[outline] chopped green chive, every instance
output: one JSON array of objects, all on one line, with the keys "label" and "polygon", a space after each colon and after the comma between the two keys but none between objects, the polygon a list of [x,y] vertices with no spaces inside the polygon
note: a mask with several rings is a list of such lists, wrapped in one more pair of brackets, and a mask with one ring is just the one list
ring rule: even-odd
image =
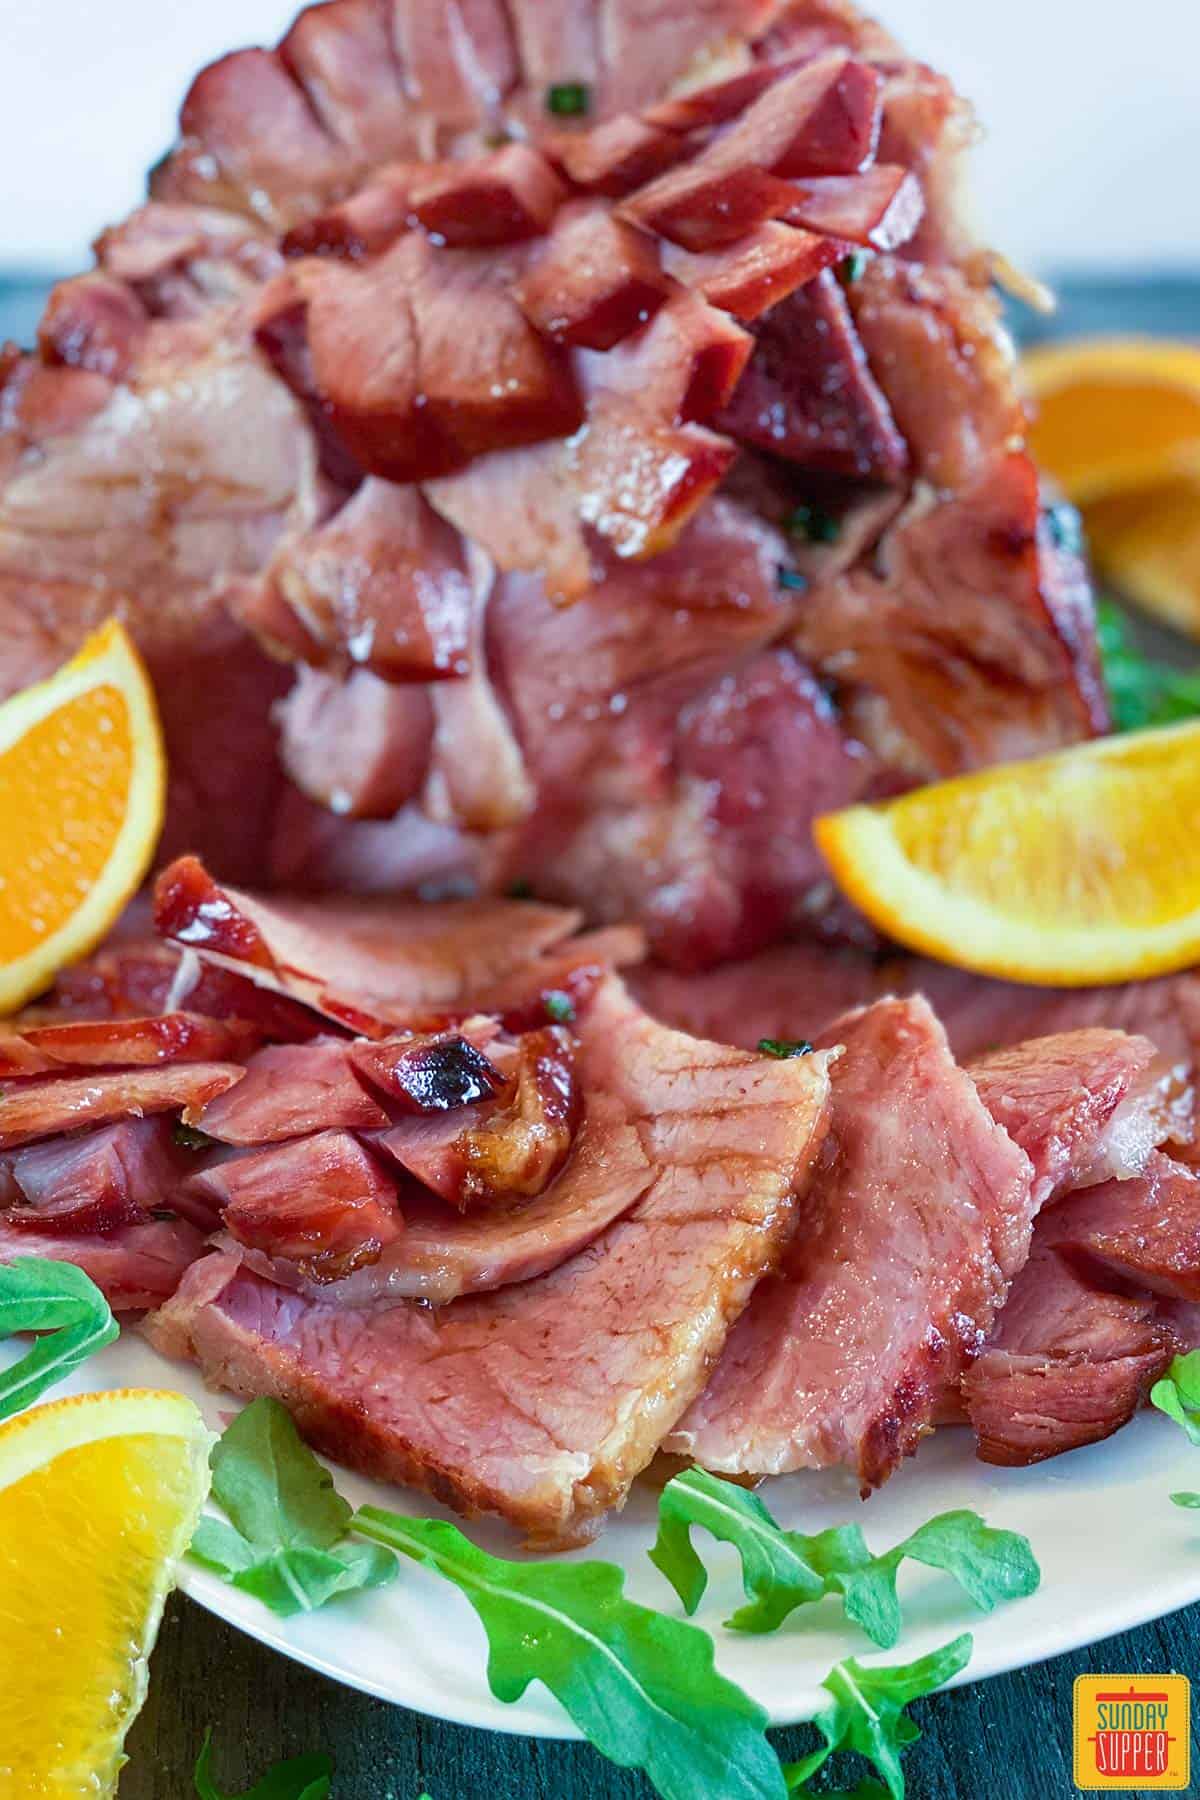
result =
[{"label": "chopped green chive", "polygon": [[547,91],[546,102],[547,110],[553,115],[561,117],[584,117],[590,109],[591,96],[589,87],[580,81],[551,85]]},{"label": "chopped green chive", "polygon": [[175,1144],[184,1149],[195,1152],[203,1152],[215,1147],[218,1140],[203,1132],[178,1121],[174,1126],[172,1134]]},{"label": "chopped green chive", "polygon": [[785,522],[785,528],[791,536],[804,538],[813,543],[831,544],[837,541],[841,532],[841,524],[838,519],[820,507],[805,504],[796,507]]},{"label": "chopped green chive", "polygon": [[792,1041],[763,1038],[758,1042],[757,1049],[759,1053],[780,1060],[788,1060],[812,1054],[813,1045],[805,1040]]},{"label": "chopped green chive", "polygon": [[507,896],[512,899],[523,900],[533,898],[533,885],[527,878],[518,878],[511,883],[506,890]]},{"label": "chopped green chive", "polygon": [[543,1004],[546,1014],[557,1023],[569,1023],[574,1021],[576,1015],[574,1005],[569,995],[560,990],[550,990],[543,995]]},{"label": "chopped green chive", "polygon": [[860,280],[868,265],[868,256],[865,250],[856,250],[848,255],[838,266],[837,275],[843,286],[849,286]]},{"label": "chopped green chive", "polygon": [[802,593],[808,590],[809,584],[808,579],[797,571],[792,570],[783,565],[777,565],[777,578],[778,586],[782,589]]}]

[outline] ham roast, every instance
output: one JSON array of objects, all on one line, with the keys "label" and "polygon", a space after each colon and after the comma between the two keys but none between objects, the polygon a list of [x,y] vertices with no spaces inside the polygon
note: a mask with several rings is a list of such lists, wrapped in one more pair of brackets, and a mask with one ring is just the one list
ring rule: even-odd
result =
[{"label": "ham roast", "polygon": [[588,1538],[662,1446],[736,1476],[840,1465],[874,1488],[943,1420],[970,1421],[985,1460],[1022,1464],[1094,1441],[1127,1421],[1175,1350],[1200,1341],[1200,1191],[1193,1123],[1200,989],[1192,973],[1111,989],[1056,991],[985,980],[892,952],[833,890],[811,840],[817,813],[1083,739],[1108,728],[1091,593],[1070,520],[1043,494],[987,255],[969,241],[954,196],[972,116],[951,86],[845,0],[333,0],[304,10],[278,46],[229,54],[197,76],[146,204],[97,239],[95,268],[54,289],[32,351],[0,350],[0,697],[48,673],[114,612],[144,651],[163,715],[171,782],[152,937],[136,918],[0,1035],[0,1255],[72,1259],[165,1350],[236,1393],[280,1396],[318,1448],[557,1546]]},{"label": "ham roast", "polygon": [[684,7],[592,0],[335,0],[304,11],[276,49],[236,51],[200,73],[184,102],[178,143],[152,175],[150,202],[97,240],[97,268],[55,289],[33,353],[0,361],[0,694],[49,671],[103,615],[119,612],[147,655],[164,715],[172,778],[166,850],[203,853],[219,881],[329,890],[501,893],[516,880],[600,923],[639,921],[661,958],[690,969],[750,954],[786,936],[867,932],[831,894],[810,839],[816,812],[1003,758],[1054,749],[1106,726],[1087,578],[1024,450],[1025,417],[984,254],[970,245],[951,197],[971,115],[950,86],[844,0],[709,0]]}]

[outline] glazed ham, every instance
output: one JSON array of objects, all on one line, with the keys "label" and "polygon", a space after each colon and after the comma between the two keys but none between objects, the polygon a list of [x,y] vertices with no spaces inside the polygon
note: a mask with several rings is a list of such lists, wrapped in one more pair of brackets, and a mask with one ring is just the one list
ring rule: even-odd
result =
[{"label": "glazed ham", "polygon": [[807,1467],[848,1466],[867,1490],[885,1480],[929,1429],[944,1384],[955,1385],[994,1322],[1010,1280],[1026,1259],[1033,1203],[1030,1162],[988,1113],[968,1076],[955,1066],[940,1026],[924,1001],[883,1001],[834,1025],[819,1041],[845,1050],[832,1069],[833,1117],[825,1154],[801,1211],[796,1233],[779,1273],[762,1282],[705,1391],[667,1440],[666,1447],[718,1472],[756,1476]]},{"label": "glazed ham", "polygon": [[518,969],[525,969],[572,932],[578,917],[564,910],[515,902],[452,903],[433,908],[387,902],[349,901],[342,903],[264,900],[239,890],[219,887],[195,858],[182,858],[161,874],[156,889],[156,924],[166,938],[273,991],[294,998],[337,1021],[375,1035],[422,1012],[451,1011]]},{"label": "glazed ham", "polygon": [[244,1075],[238,1064],[197,1062],[115,1071],[99,1071],[89,1075],[58,1075],[9,1084],[0,1096],[0,1149],[7,1149],[73,1129],[109,1123],[118,1119],[191,1109],[198,1114],[206,1103],[235,1085]]},{"label": "glazed ham", "polygon": [[251,1272],[233,1255],[202,1260],[147,1328],[159,1349],[195,1358],[210,1379],[241,1393],[269,1391],[285,1398],[315,1444],[369,1472],[427,1488],[466,1512],[497,1511],[538,1542],[559,1543],[589,1536],[607,1510],[622,1503],[630,1485],[696,1392],[760,1275],[780,1258],[826,1121],[828,1079],[823,1055],[784,1063],[696,1042],[654,1025],[612,981],[596,992],[583,1028],[583,1083],[611,1096],[646,1161],[639,1198],[588,1246],[546,1275],[434,1308],[408,1302],[350,1310],[310,1299]]},{"label": "glazed ham", "polygon": [[1200,1294],[1200,1182],[1192,1171],[1158,1152],[1151,1152],[1137,1178],[1112,1180],[1078,1190],[1044,1213],[1038,1223],[1030,1262],[1018,1279],[991,1341],[963,1384],[963,1399],[983,1460],[1019,1467],[1107,1437],[1130,1420],[1178,1350],[1192,1348],[1195,1321],[1189,1311]]},{"label": "glazed ham", "polygon": [[367,1149],[346,1131],[324,1129],[295,1141],[233,1158],[191,1178],[188,1192],[210,1201],[220,1214],[226,1232],[240,1245],[285,1263],[312,1283],[335,1282],[376,1261],[405,1228],[394,1185]]},{"label": "glazed ham", "polygon": [[[46,672],[114,605],[147,653],[164,715],[173,780],[167,849],[203,852],[219,880],[374,892],[501,893],[516,878],[600,921],[643,922],[659,956],[689,970],[747,954],[797,932],[862,933],[826,884],[809,833],[816,812],[1002,758],[1053,749],[1105,727],[1087,579],[1066,535],[1045,525],[1009,346],[951,196],[969,116],[950,86],[851,7],[814,0],[711,0],[676,17],[650,0],[555,5],[337,0],[305,11],[276,49],[235,52],[198,76],[147,206],[100,238],[97,270],[55,291],[33,356],[6,359],[0,397],[0,600],[8,626],[0,692]],[[95,517],[95,469],[106,470],[104,515]]]}]

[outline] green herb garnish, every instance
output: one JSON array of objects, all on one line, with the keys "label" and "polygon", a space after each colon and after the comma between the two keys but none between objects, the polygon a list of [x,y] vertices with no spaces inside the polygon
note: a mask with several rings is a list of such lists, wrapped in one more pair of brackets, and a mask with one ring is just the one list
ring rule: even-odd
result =
[{"label": "green herb garnish", "polygon": [[591,91],[587,84],[580,82],[569,82],[551,85],[547,91],[546,100],[547,111],[558,117],[583,117],[590,111]]},{"label": "green herb garnish", "polygon": [[199,1800],[327,1800],[331,1793],[332,1761],[328,1756],[316,1754],[294,1759],[275,1765],[249,1790],[238,1796],[225,1796],[216,1788],[211,1771],[211,1731],[206,1734],[194,1771],[194,1784]]},{"label": "green herb garnish", "polygon": [[758,1041],[757,1049],[760,1054],[782,1060],[788,1060],[812,1054],[813,1045],[806,1040],[787,1040],[764,1038]]},{"label": "green herb garnish", "polygon": [[1173,724],[1200,714],[1200,670],[1184,672],[1146,658],[1135,648],[1123,613],[1110,602],[1101,602],[1097,610],[1097,634],[1116,730],[1123,731]]},{"label": "green herb garnish", "polygon": [[568,994],[560,990],[549,990],[543,994],[542,999],[544,1010],[551,1019],[558,1023],[569,1023],[574,1021],[576,1016],[574,1004]]},{"label": "green herb garnish", "polygon": [[108,1303],[101,1291],[82,1270],[67,1262],[23,1256],[0,1266],[0,1341],[21,1332],[45,1332],[22,1359],[0,1372],[0,1421],[26,1408],[93,1354],[115,1340],[120,1332]]},{"label": "green herb garnish", "polygon": [[[969,1633],[909,1664],[889,1668],[862,1664],[852,1658],[836,1666],[823,1684],[832,1699],[812,1721],[825,1739],[824,1747],[784,1770],[789,1794],[811,1794],[807,1783],[836,1750],[854,1751],[871,1761],[882,1775],[893,1800],[905,1800],[905,1780],[900,1760],[901,1752],[919,1738],[920,1730],[904,1711],[908,1705],[945,1684],[968,1663],[973,1645]],[[870,1783],[855,1790],[862,1800],[879,1791]]]},{"label": "green herb garnish", "polygon": [[1200,1446],[1200,1350],[1196,1350],[1173,1360],[1165,1376],[1157,1382],[1151,1390],[1150,1398],[1153,1405],[1175,1421],[1185,1433],[1193,1445]]},{"label": "green herb garnish", "polygon": [[212,1451],[212,1496],[228,1515],[228,1522],[206,1516],[201,1520],[188,1554],[237,1588],[253,1595],[281,1617],[314,1610],[341,1593],[383,1585],[395,1577],[399,1566],[389,1553],[346,1536],[353,1510],[335,1490],[331,1475],[302,1441],[288,1412],[275,1400],[260,1397],[236,1417]]},{"label": "green herb garnish", "polygon": [[527,900],[533,897],[534,890],[531,881],[526,878],[518,878],[510,883],[506,891],[506,896],[511,899],[520,900]]},{"label": "green herb garnish", "polygon": [[447,1578],[462,1590],[481,1619],[489,1640],[488,1681],[495,1697],[515,1703],[534,1680],[541,1680],[592,1744],[618,1766],[642,1769],[666,1800],[783,1800],[786,1792],[782,1769],[764,1734],[768,1715],[747,1695],[715,1670],[712,1641],[705,1632],[626,1599],[623,1571],[608,1562],[511,1562],[488,1555],[451,1524],[365,1508],[355,1516],[353,1529]]},{"label": "green herb garnish", "polygon": [[804,504],[796,507],[788,516],[785,522],[785,530],[794,537],[801,537],[812,543],[832,544],[838,540],[841,534],[841,523],[835,516],[814,505]]},{"label": "green herb garnish", "polygon": [[838,266],[837,277],[842,286],[849,286],[859,281],[867,268],[869,259],[866,250],[855,250],[845,257]]},{"label": "green herb garnish", "polygon": [[173,1125],[172,1138],[177,1146],[190,1152],[200,1153],[216,1148],[219,1141],[206,1133],[188,1125],[180,1120]]},{"label": "green herb garnish", "polygon": [[808,579],[800,573],[780,564],[777,568],[777,583],[780,589],[802,593],[806,591],[810,585]]},{"label": "green herb garnish", "polygon": [[841,1595],[846,1613],[879,1646],[890,1649],[899,1639],[902,1620],[895,1579],[905,1557],[950,1574],[984,1613],[1001,1602],[1028,1596],[1039,1586],[1040,1570],[1025,1537],[989,1528],[980,1516],[966,1509],[937,1516],[887,1553],[872,1555],[857,1524],[836,1527],[811,1536],[782,1529],[756,1494],[695,1468],[669,1481],[660,1496],[658,1537],[650,1558],[674,1587],[689,1614],[694,1613],[707,1586],[707,1572],[692,1543],[691,1532],[697,1526],[736,1549],[741,1560],[743,1587],[748,1603],[725,1622],[730,1629],[752,1633],[773,1632],[798,1608],[833,1594]]}]

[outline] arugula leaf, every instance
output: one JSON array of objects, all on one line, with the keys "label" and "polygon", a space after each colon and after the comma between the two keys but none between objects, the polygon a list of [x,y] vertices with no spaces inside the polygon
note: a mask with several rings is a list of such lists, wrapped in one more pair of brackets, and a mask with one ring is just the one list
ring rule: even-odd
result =
[{"label": "arugula leaf", "polygon": [[[823,1747],[801,1761],[784,1768],[789,1794],[810,1794],[807,1782],[837,1750],[854,1751],[870,1760],[879,1771],[893,1800],[905,1800],[905,1781],[900,1760],[901,1752],[921,1735],[904,1710],[910,1703],[942,1686],[966,1665],[974,1648],[971,1636],[966,1633],[944,1647],[906,1665],[879,1667],[849,1659],[837,1665],[823,1683],[832,1700],[812,1720],[826,1741]],[[855,1791],[864,1797],[882,1792],[869,1782]]]},{"label": "arugula leaf", "polygon": [[666,1800],[785,1800],[782,1769],[764,1734],[768,1716],[751,1698],[715,1670],[712,1641],[705,1632],[624,1598],[624,1572],[608,1562],[512,1562],[487,1555],[448,1522],[404,1517],[369,1507],[355,1515],[354,1529],[446,1577],[463,1591],[482,1621],[489,1640],[488,1680],[495,1697],[507,1703],[519,1700],[534,1679],[542,1681],[593,1745],[618,1766],[642,1769]]},{"label": "arugula leaf", "polygon": [[1183,1430],[1193,1445],[1200,1445],[1200,1350],[1195,1350],[1173,1360],[1165,1376],[1152,1387],[1150,1397],[1153,1405],[1175,1421]]},{"label": "arugula leaf", "polygon": [[1122,611],[1110,601],[1102,601],[1097,608],[1097,635],[1116,728],[1125,731],[1181,722],[1200,713],[1200,671],[1186,672],[1148,659],[1137,649]]},{"label": "arugula leaf", "polygon": [[260,1397],[237,1415],[213,1450],[213,1495],[232,1523],[208,1517],[201,1519],[189,1552],[194,1559],[217,1572],[232,1585],[255,1596],[281,1617],[317,1609],[339,1593],[384,1585],[399,1573],[396,1558],[377,1546],[361,1543],[346,1535],[353,1509],[334,1489],[332,1476],[302,1441],[288,1412],[275,1400]]},{"label": "arugula leaf", "polygon": [[1174,1492],[1169,1496],[1172,1502],[1179,1507],[1194,1510],[1200,1509],[1200,1493],[1188,1491]]},{"label": "arugula leaf", "polygon": [[0,1421],[28,1406],[95,1352],[116,1339],[120,1332],[104,1295],[83,1271],[70,1263],[24,1256],[0,1267],[0,1340],[21,1332],[47,1332],[16,1364],[0,1372]]},{"label": "arugula leaf", "polygon": [[843,1597],[846,1614],[885,1649],[896,1643],[902,1622],[895,1577],[904,1557],[950,1573],[982,1611],[989,1612],[1001,1601],[1027,1596],[1037,1588],[1041,1574],[1025,1537],[989,1528],[978,1514],[963,1510],[937,1516],[889,1552],[872,1556],[857,1524],[836,1527],[811,1536],[782,1529],[757,1495],[696,1468],[672,1479],[660,1495],[658,1538],[649,1556],[674,1587],[689,1614],[694,1613],[707,1586],[707,1572],[691,1541],[691,1528],[701,1526],[738,1550],[747,1605],[726,1622],[730,1629],[754,1633],[776,1630],[795,1609],[836,1592]]},{"label": "arugula leaf", "polygon": [[324,1755],[309,1755],[275,1765],[249,1790],[238,1796],[224,1796],[215,1786],[211,1771],[211,1730],[206,1735],[194,1770],[194,1783],[199,1800],[327,1800],[331,1792],[332,1760]]}]

